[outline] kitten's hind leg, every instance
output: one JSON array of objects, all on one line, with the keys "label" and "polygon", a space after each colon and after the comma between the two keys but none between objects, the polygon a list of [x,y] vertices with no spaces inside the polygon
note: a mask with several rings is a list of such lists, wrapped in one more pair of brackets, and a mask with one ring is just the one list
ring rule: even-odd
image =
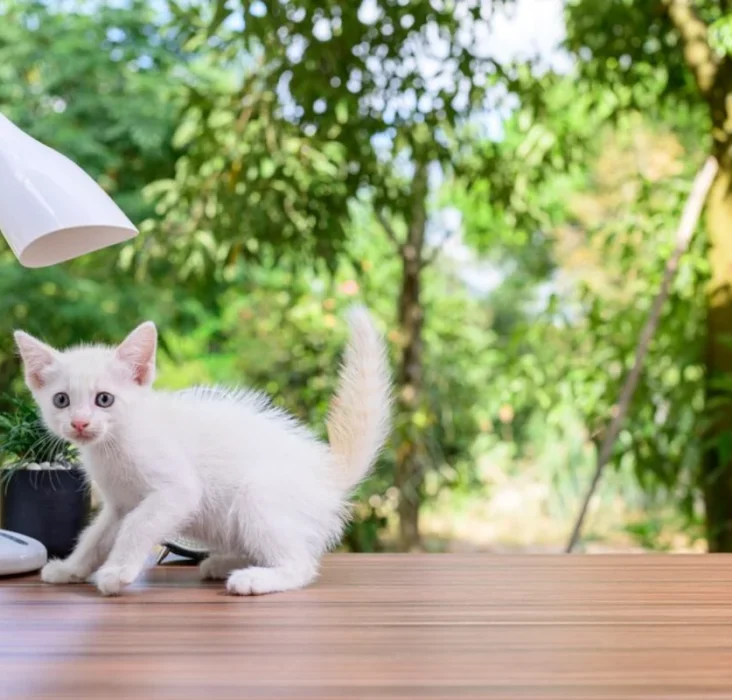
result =
[{"label": "kitten's hind leg", "polygon": [[291,560],[276,566],[270,567],[253,566],[233,571],[227,580],[227,591],[234,595],[260,595],[302,588],[312,582],[317,574],[317,562],[310,559]]},{"label": "kitten's hind leg", "polygon": [[201,563],[199,569],[202,579],[207,580],[226,580],[233,571],[239,569],[249,566],[250,563],[247,557],[242,555],[218,554],[212,554]]}]

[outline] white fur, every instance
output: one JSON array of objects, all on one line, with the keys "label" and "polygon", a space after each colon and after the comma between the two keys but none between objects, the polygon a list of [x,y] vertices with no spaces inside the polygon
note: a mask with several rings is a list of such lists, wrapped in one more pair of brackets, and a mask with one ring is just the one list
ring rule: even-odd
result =
[{"label": "white fur", "polygon": [[[348,512],[346,497],[370,469],[389,431],[390,383],[383,342],[364,309],[356,308],[350,315],[351,337],[328,423],[331,446],[317,439],[312,432],[255,392],[197,389],[173,393],[153,391],[156,333],[153,323],[142,324],[117,348],[79,347],[60,352],[21,332],[15,333],[28,384],[50,430],[79,446],[85,471],[99,488],[104,506],[93,524],[83,533],[75,550],[66,561],[51,561],[42,571],[43,580],[53,584],[85,581],[96,570],[98,590],[107,595],[117,594],[139,575],[153,547],[179,532],[207,543],[214,555],[200,567],[204,578],[227,578],[227,591],[238,595],[261,594],[303,587],[316,577],[320,556],[339,540]],[[116,398],[108,409],[94,405],[97,392],[108,392]],[[68,408],[55,408],[52,397],[62,391],[71,399]],[[82,435],[72,428],[71,421],[89,423]]]}]

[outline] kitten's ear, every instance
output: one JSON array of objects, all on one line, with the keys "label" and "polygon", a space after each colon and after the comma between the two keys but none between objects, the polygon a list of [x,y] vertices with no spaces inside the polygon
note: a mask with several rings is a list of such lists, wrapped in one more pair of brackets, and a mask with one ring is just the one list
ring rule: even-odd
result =
[{"label": "kitten's ear", "polygon": [[38,390],[44,385],[46,371],[58,358],[59,353],[51,347],[32,336],[22,331],[15,331],[14,338],[23,362],[26,382],[31,390]]},{"label": "kitten's ear", "polygon": [[116,351],[116,358],[130,368],[134,382],[142,386],[149,386],[155,379],[155,361],[157,341],[157,331],[154,323],[149,321],[140,325],[132,331],[118,347]]}]

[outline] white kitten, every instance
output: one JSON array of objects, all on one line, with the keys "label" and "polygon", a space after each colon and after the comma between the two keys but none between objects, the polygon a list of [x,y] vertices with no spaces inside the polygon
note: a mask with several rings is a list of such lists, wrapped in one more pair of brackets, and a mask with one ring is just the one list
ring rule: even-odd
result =
[{"label": "white kitten", "polygon": [[100,514],[82,535],[76,549],[66,560],[50,561],[42,571],[42,580],[52,583],[82,582],[97,570],[97,585],[102,594],[113,595],[137,578],[154,546],[179,533],[205,542],[214,554],[200,566],[204,578],[227,578],[227,591],[238,595],[261,594],[302,587],[314,580],[321,555],[339,540],[348,512],[346,497],[370,469],[389,431],[390,381],[383,342],[365,309],[355,308],[350,315],[351,337],[327,424],[330,446],[281,410],[269,406],[267,398],[257,393],[198,390],[174,393],[153,391],[157,332],[151,321],[138,326],[119,347],[77,347],[61,352],[20,331],[14,335],[23,360],[26,381],[50,430],[79,446],[86,475],[98,485],[104,503]]}]

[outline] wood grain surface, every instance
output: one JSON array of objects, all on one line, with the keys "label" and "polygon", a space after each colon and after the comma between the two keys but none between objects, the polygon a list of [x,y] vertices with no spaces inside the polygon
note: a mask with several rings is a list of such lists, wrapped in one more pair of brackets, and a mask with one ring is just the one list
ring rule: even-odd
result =
[{"label": "wood grain surface", "polygon": [[34,577],[0,580],[0,698],[238,699],[253,698],[369,698],[420,699],[505,698],[698,700],[732,698],[732,556],[587,556],[333,555],[325,560],[321,580],[305,591],[252,598],[225,597],[222,585],[199,582],[194,568],[171,565],[156,568],[119,599],[102,599],[91,586],[47,586]]}]

